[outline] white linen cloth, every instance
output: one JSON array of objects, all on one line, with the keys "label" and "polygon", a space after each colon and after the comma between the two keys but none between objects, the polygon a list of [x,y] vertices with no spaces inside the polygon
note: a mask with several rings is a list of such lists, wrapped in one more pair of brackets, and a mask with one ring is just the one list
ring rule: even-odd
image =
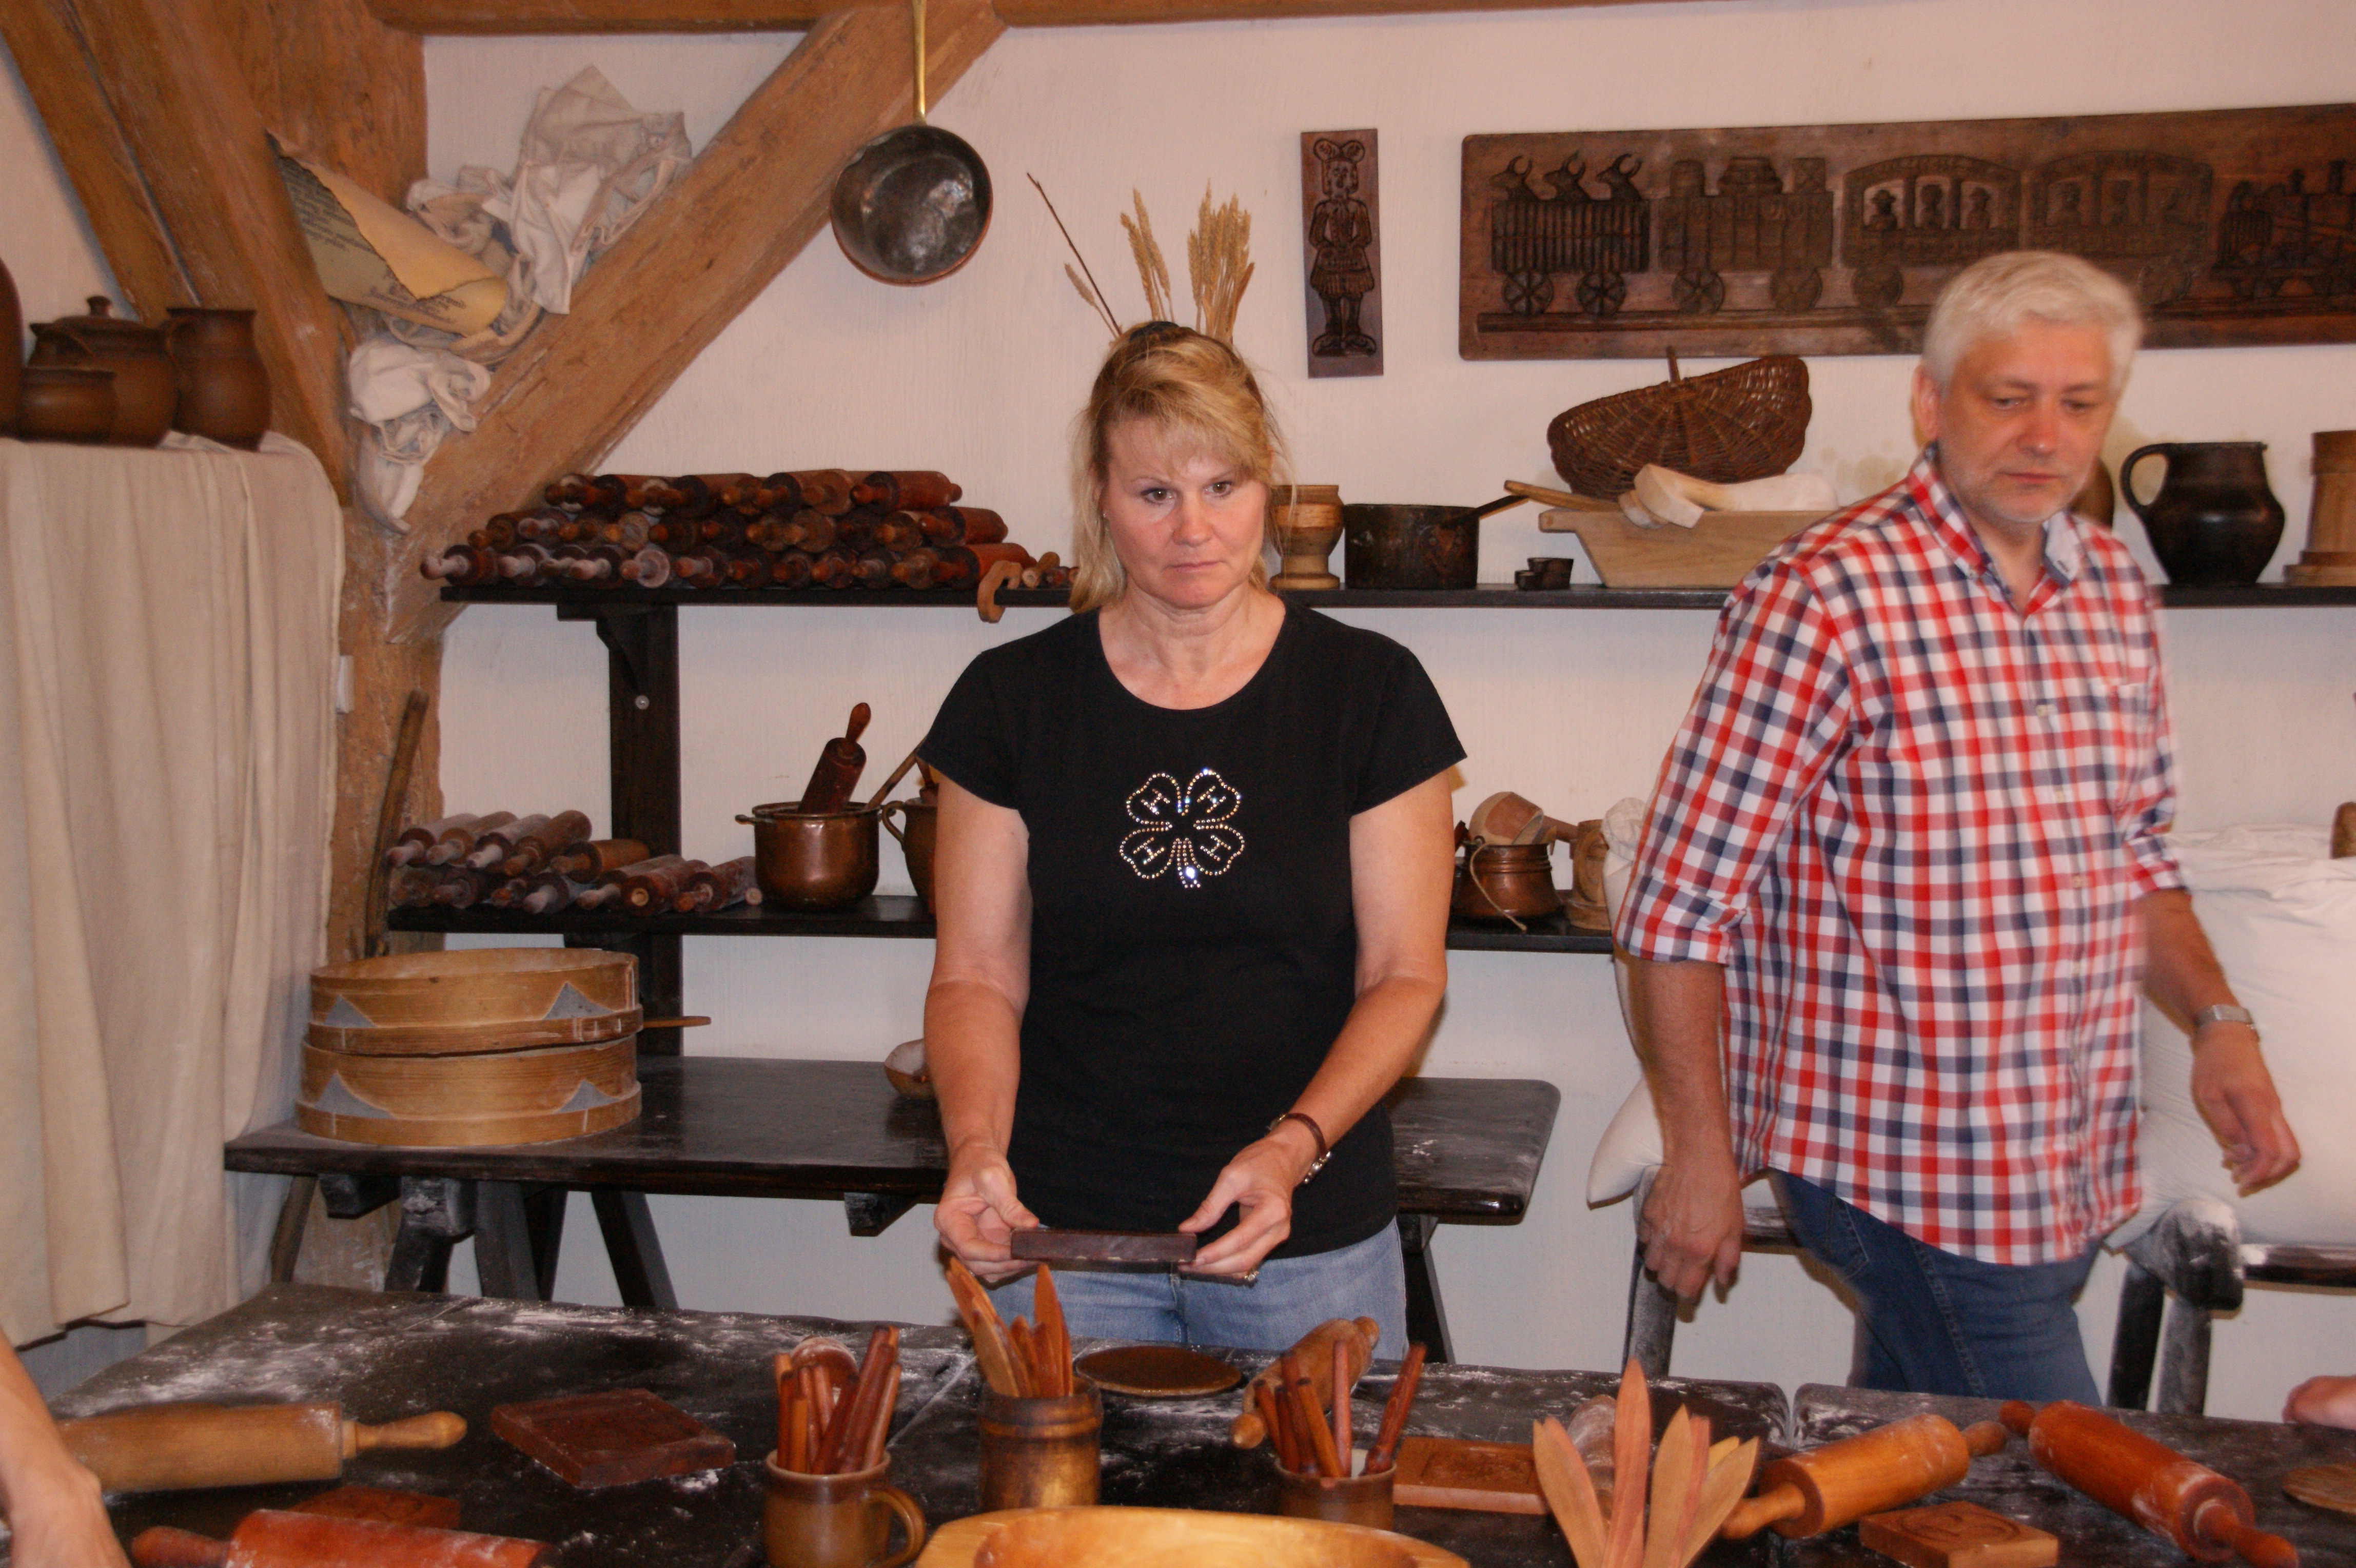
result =
[{"label": "white linen cloth", "polygon": [[0,441],[0,1327],[20,1343],[83,1318],[186,1326],[233,1305],[260,1284],[282,1179],[224,1174],[223,1140],[288,1113],[310,969],[320,961],[334,789],[336,619],[342,565],[342,515],[316,458],[274,435],[256,455],[203,444],[155,451]]}]

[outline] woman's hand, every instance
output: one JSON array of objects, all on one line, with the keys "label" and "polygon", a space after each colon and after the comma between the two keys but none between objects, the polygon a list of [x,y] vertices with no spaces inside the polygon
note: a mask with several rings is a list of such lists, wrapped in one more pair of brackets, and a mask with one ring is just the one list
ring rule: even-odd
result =
[{"label": "woman's hand", "polygon": [[44,1466],[39,1475],[19,1474],[8,1489],[6,1515],[12,1534],[12,1562],[18,1568],[127,1568],[125,1556],[110,1523],[95,1476],[59,1455],[59,1463]]},{"label": "woman's hand", "polygon": [[1040,1222],[1018,1199],[1014,1176],[1001,1154],[980,1150],[955,1155],[935,1215],[935,1227],[945,1243],[981,1279],[996,1284],[1021,1273],[1027,1265],[1012,1262],[1009,1244],[1013,1230],[1035,1228]]},{"label": "woman's hand", "polygon": [[1191,1267],[1196,1273],[1232,1276],[1249,1274],[1290,1235],[1292,1193],[1316,1155],[1314,1140],[1297,1121],[1286,1121],[1271,1133],[1245,1147],[1222,1170],[1201,1207],[1177,1228],[1182,1233],[1197,1234],[1215,1225],[1231,1205],[1241,1211],[1237,1226],[1199,1252]]}]

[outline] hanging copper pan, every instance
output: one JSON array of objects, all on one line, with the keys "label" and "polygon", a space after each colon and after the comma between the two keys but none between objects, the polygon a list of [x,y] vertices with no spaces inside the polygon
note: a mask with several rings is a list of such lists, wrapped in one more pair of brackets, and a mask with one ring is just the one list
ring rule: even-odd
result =
[{"label": "hanging copper pan", "polygon": [[837,177],[830,202],[833,231],[846,256],[862,272],[888,284],[913,285],[933,282],[960,267],[978,247],[989,225],[992,204],[991,178],[978,153],[958,136],[926,124],[925,0],[912,0],[916,122],[875,136],[856,151]]}]

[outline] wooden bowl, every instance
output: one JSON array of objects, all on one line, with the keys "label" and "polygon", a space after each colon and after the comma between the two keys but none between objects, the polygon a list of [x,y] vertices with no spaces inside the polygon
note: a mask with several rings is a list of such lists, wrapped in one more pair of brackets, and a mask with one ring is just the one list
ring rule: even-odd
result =
[{"label": "wooden bowl", "polygon": [[1732,588],[1776,545],[1826,514],[1806,512],[1706,512],[1696,528],[1635,526],[1609,503],[1596,503],[1593,509],[1557,509],[1541,516],[1541,531],[1574,532],[1579,536],[1604,585],[1612,588],[1679,587]]},{"label": "wooden bowl", "polygon": [[642,1019],[635,991],[635,959],[629,955],[586,950],[518,948],[412,953],[330,964],[313,971],[308,1045],[325,1050],[370,1055],[469,1054],[608,1041],[636,1035]]},{"label": "wooden bowl", "polygon": [[972,1516],[940,1527],[918,1561],[916,1568],[1470,1568],[1463,1558],[1411,1538],[1363,1527],[1301,1519],[1176,1509],[1094,1506],[1089,1508],[1010,1510]]}]

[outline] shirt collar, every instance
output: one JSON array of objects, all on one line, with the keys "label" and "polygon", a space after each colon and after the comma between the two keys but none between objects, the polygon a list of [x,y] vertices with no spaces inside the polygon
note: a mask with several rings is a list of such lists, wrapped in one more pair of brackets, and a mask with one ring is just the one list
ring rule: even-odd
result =
[{"label": "shirt collar", "polygon": [[[1991,587],[2001,597],[2009,598],[1998,571],[1938,471],[1936,442],[1923,447],[1905,480],[1934,534],[1967,575]],[[2076,518],[2065,508],[2045,521],[2043,560],[2046,574],[2058,592],[2072,585],[2085,564],[2086,547]],[[2031,607],[2050,596],[2034,594]]]}]

